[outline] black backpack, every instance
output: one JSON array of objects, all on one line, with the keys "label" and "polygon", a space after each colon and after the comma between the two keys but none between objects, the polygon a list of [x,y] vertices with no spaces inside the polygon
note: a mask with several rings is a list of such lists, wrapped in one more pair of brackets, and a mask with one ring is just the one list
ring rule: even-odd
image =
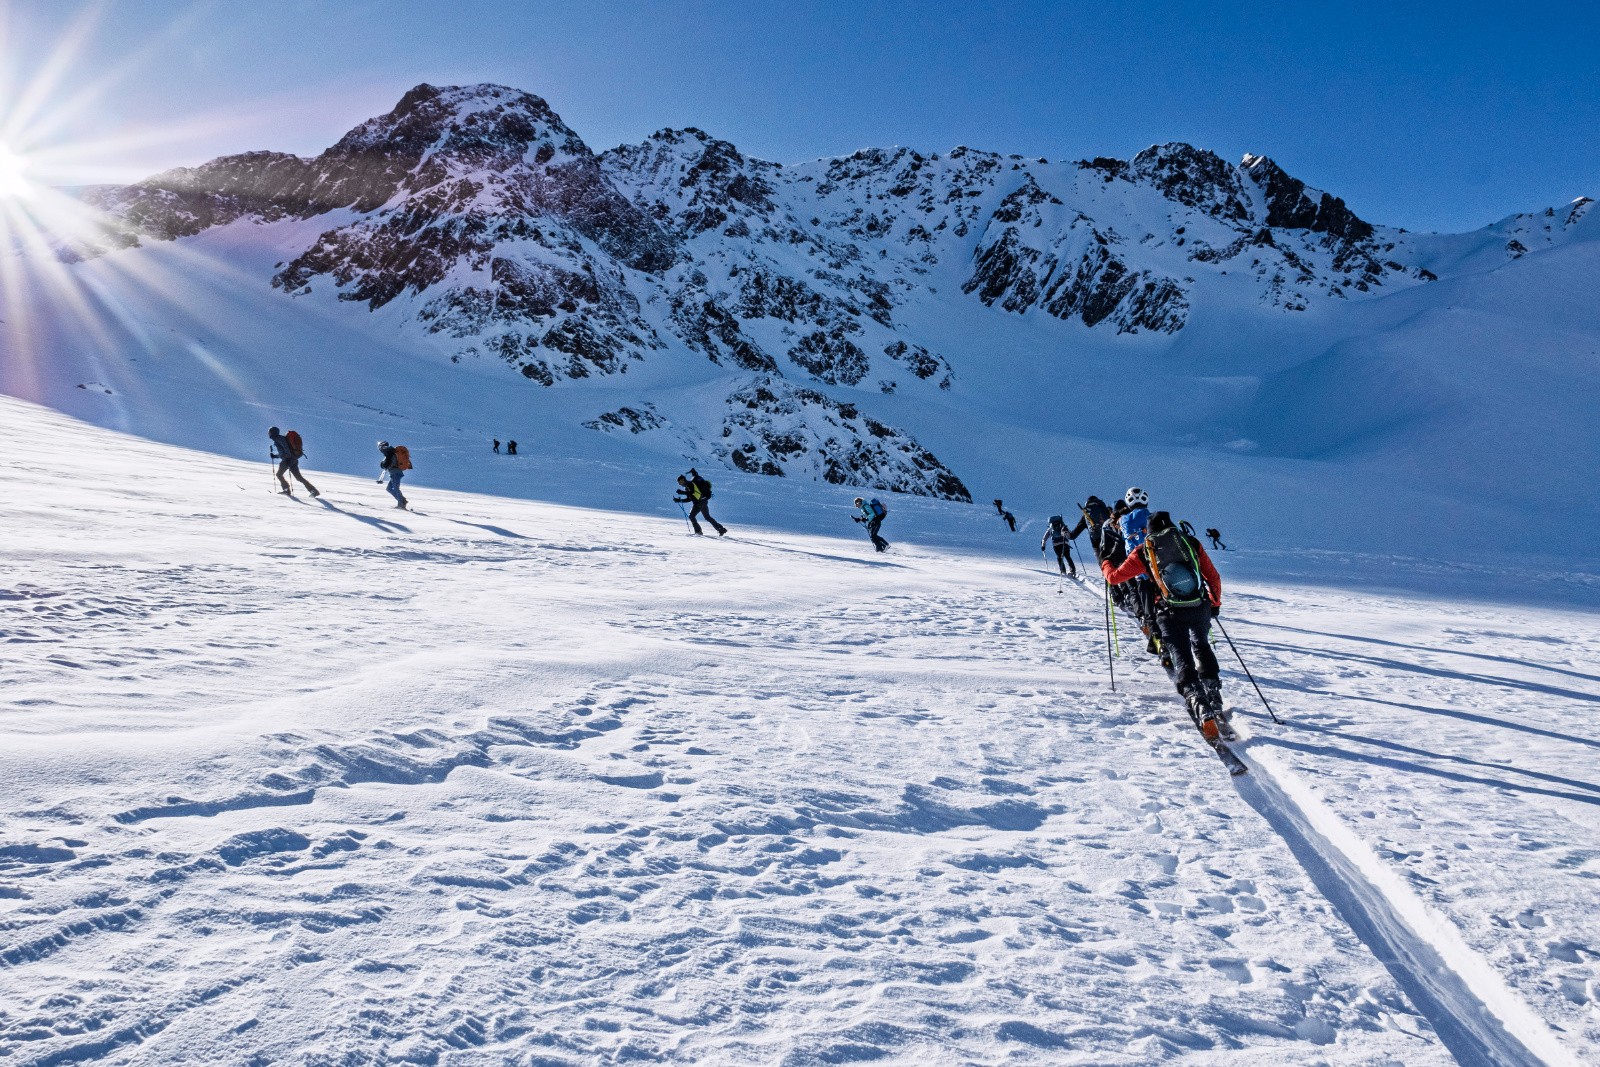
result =
[{"label": "black backpack", "polygon": [[1141,548],[1150,576],[1157,586],[1161,598],[1165,603],[1174,607],[1186,607],[1198,605],[1206,601],[1206,591],[1199,562],[1189,537],[1176,527],[1168,526],[1157,532],[1151,532]]},{"label": "black backpack", "polygon": [[712,484],[702,476],[697,473],[692,476],[690,480],[700,499],[709,499],[712,495]]}]

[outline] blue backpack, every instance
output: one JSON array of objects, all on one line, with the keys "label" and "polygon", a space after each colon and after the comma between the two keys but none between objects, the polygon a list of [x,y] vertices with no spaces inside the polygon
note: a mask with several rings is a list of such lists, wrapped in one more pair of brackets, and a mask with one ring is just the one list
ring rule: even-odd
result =
[{"label": "blue backpack", "polygon": [[874,498],[867,503],[874,517],[880,519],[887,517],[888,511],[885,507],[878,499]]}]

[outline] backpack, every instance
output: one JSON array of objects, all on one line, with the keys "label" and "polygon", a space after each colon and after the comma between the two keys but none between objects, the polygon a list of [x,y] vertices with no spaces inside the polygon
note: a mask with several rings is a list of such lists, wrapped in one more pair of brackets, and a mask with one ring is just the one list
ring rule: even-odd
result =
[{"label": "backpack", "polygon": [[1188,537],[1175,527],[1166,527],[1159,531],[1150,533],[1141,548],[1150,576],[1157,586],[1164,602],[1175,607],[1186,607],[1200,604],[1206,601],[1206,592],[1198,559]]},{"label": "backpack", "polygon": [[404,471],[413,469],[407,446],[401,445],[396,445],[393,450],[395,462],[394,469]]},{"label": "backpack", "polygon": [[872,513],[876,518],[881,519],[885,518],[888,513],[887,508],[876,498],[869,500],[869,507]]},{"label": "backpack", "polygon": [[712,484],[702,476],[697,473],[689,480],[696,493],[698,499],[709,499],[712,495]]},{"label": "backpack", "polygon": [[294,459],[302,458],[304,454],[302,436],[295,430],[291,429],[285,434],[285,438]]}]

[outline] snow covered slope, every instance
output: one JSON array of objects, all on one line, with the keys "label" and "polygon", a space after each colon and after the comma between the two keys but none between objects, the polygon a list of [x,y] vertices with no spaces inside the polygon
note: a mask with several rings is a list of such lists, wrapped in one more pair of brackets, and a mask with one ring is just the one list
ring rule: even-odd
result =
[{"label": "snow covered slope", "polygon": [[[982,552],[972,507],[934,499],[894,499],[886,557],[864,543],[757,525],[823,511],[827,488],[748,476],[715,499],[731,539],[691,538],[665,500],[649,516],[429,488],[419,469],[414,514],[395,512],[370,480],[317,473],[322,502],[269,496],[263,466],[117,435],[17,401],[0,401],[0,524],[8,532],[0,601],[8,673],[0,709],[0,1055],[9,1063],[811,1063],[1573,1064],[1600,1059],[1600,944],[1593,922],[1600,861],[1593,731],[1600,633],[1594,615],[1237,580],[1233,553],[1221,553],[1232,633],[1288,725],[1274,726],[1229,672],[1251,774],[1233,781],[1192,733],[1159,670],[1129,651],[1107,689],[1099,593],[1019,565],[1015,552]],[[643,487],[649,472],[530,458],[484,476],[576,503],[602,474]],[[194,351],[165,363],[135,348],[161,374],[226,373],[225,353]]]}]

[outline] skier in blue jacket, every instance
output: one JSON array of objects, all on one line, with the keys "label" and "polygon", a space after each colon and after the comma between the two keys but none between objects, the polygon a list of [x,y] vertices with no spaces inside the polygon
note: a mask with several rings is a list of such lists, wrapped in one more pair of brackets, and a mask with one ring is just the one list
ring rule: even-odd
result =
[{"label": "skier in blue jacket", "polygon": [[887,509],[877,498],[866,500],[858,496],[854,502],[861,514],[853,517],[854,521],[865,524],[875,549],[879,552],[885,551],[891,545],[878,532],[887,514]]},{"label": "skier in blue jacket", "polygon": [[[1150,516],[1147,492],[1139,487],[1130,487],[1126,492],[1118,510],[1120,514],[1117,521],[1128,555],[1136,555],[1147,539]],[[1159,631],[1155,624],[1155,601],[1154,590],[1148,577],[1133,578],[1129,596],[1143,632],[1147,638],[1147,652],[1157,656],[1160,651]]]},{"label": "skier in blue jacket", "polygon": [[1147,537],[1150,514],[1148,507],[1148,494],[1141,487],[1130,487],[1123,498],[1129,510],[1118,520],[1129,553],[1137,552]]}]

